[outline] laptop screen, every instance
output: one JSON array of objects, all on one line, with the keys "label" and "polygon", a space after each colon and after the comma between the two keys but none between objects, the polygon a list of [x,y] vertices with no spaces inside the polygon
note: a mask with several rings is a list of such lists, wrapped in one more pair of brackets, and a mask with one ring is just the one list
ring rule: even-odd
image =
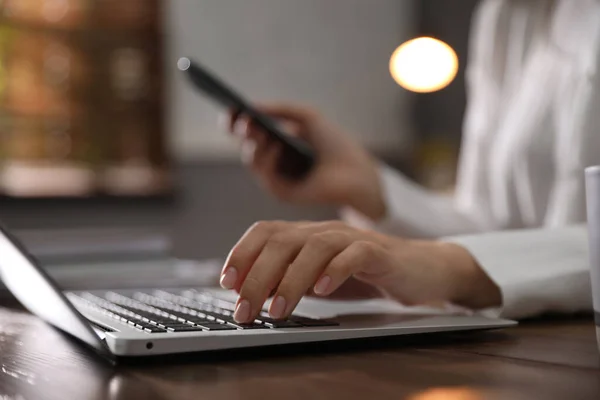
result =
[{"label": "laptop screen", "polygon": [[105,356],[111,357],[107,346],[98,336],[86,320],[68,301],[52,279],[33,257],[28,254],[26,250],[13,235],[8,232],[6,228],[0,227],[0,276],[5,285],[11,292],[29,311],[43,319],[47,322],[92,346],[96,351]]}]

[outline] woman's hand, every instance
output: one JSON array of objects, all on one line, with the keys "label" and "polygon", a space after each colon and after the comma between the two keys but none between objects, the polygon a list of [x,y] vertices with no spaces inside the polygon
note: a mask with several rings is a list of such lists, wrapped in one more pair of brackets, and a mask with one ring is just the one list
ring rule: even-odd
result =
[{"label": "woman's hand", "polygon": [[308,222],[278,222],[259,222],[249,229],[231,251],[222,272],[221,284],[224,288],[237,290],[240,295],[236,305],[235,318],[240,323],[253,321],[261,310],[267,298],[275,291],[274,298],[269,311],[273,318],[285,318],[290,315],[302,297],[311,289],[317,296],[330,296],[351,276],[376,288],[383,294],[404,304],[421,304],[433,302],[449,302],[475,309],[501,305],[500,291],[466,250],[458,245],[427,241],[413,241],[392,237],[369,231],[358,230],[338,221],[314,223]]},{"label": "woman's hand", "polygon": [[262,184],[271,194],[284,201],[309,204],[323,204],[339,206],[350,206],[372,219],[380,219],[386,212],[376,164],[372,157],[346,133],[331,124],[316,112],[299,106],[281,104],[259,107],[260,111],[281,122],[286,131],[306,141],[317,154],[318,161],[313,170],[304,180],[298,182],[288,180],[277,172],[277,162],[281,153],[281,145],[271,139],[244,115],[233,114],[229,116],[229,130],[242,138],[242,158]]}]

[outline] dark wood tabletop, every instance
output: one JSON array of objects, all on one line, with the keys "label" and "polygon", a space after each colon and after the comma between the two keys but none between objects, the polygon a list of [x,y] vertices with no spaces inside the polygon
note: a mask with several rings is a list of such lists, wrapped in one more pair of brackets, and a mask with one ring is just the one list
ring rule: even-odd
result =
[{"label": "dark wood tabletop", "polygon": [[152,359],[114,366],[97,357],[85,348],[29,314],[13,307],[0,307],[0,399],[158,399],[346,399],[385,398],[419,400],[527,399],[600,399],[600,361],[592,318],[548,319],[526,322],[515,328],[495,331],[443,334],[393,338],[382,340],[309,345],[191,355],[184,358]]}]

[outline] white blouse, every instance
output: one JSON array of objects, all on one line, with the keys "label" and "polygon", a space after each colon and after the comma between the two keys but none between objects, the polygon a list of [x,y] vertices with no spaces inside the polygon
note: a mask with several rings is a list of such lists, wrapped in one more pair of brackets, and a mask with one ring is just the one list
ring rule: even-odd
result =
[{"label": "white blouse", "polygon": [[[384,232],[412,237],[433,238],[445,237],[468,248],[502,290],[504,300],[502,314],[507,317],[520,318],[548,311],[574,311],[591,309],[589,274],[585,225],[573,226],[585,222],[584,167],[600,164],[600,12],[600,0],[484,0],[474,15],[467,72],[468,105],[464,125],[463,139],[455,196],[448,197],[429,192],[387,167],[381,167],[381,177],[388,207],[386,220],[370,224]],[[345,209],[346,216],[356,223],[357,216]]]}]

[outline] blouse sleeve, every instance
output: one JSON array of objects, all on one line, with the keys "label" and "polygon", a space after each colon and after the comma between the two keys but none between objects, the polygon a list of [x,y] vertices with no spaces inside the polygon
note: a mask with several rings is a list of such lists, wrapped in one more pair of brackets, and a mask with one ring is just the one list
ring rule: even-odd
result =
[{"label": "blouse sleeve", "polygon": [[563,76],[561,97],[555,105],[555,122],[557,129],[557,143],[555,156],[556,176],[552,190],[545,222],[546,226],[560,226],[569,221],[585,221],[585,206],[584,169],[589,166],[600,165],[600,1],[593,4],[595,10],[590,9],[588,13],[595,18],[591,21],[584,21],[592,26],[586,30],[589,34],[587,39],[593,41],[592,50],[581,54],[574,66]]},{"label": "blouse sleeve", "polygon": [[461,245],[471,252],[480,265],[501,290],[503,300],[502,307],[494,313],[503,317],[517,319],[535,316],[548,312],[569,313],[592,310],[591,289],[587,243],[587,231],[585,225],[577,225],[564,228],[506,231],[467,236],[448,237],[444,240]]},{"label": "blouse sleeve", "polygon": [[342,209],[342,215],[345,220],[356,226],[368,227],[385,233],[420,238],[436,238],[442,236],[472,233],[486,230],[486,226],[477,222],[471,214],[464,213],[456,209],[454,198],[432,192],[420,186],[387,166],[383,165],[380,168],[380,177],[387,209],[387,214],[382,220],[373,222],[363,218],[351,209]]}]

